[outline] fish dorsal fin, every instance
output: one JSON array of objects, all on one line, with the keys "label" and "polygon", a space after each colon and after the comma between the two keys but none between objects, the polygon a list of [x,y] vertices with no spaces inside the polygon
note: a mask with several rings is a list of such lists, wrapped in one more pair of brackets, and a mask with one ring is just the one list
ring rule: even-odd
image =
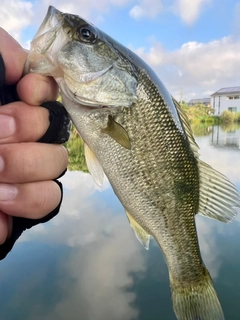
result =
[{"label": "fish dorsal fin", "polygon": [[184,130],[188,137],[191,148],[197,158],[199,157],[198,151],[199,149],[199,147],[196,142],[193,136],[192,130],[188,119],[187,116],[182,108],[178,102],[173,98],[172,97],[175,106],[177,110],[183,126],[184,128]]},{"label": "fish dorsal fin", "polygon": [[135,234],[137,238],[147,251],[149,249],[150,237],[151,237],[138,223],[132,216],[133,215],[129,214],[126,210],[126,212],[130,225],[134,231]]},{"label": "fish dorsal fin", "polygon": [[129,138],[128,134],[124,128],[118,123],[115,121],[111,115],[109,115],[108,120],[107,127],[101,130],[105,133],[107,134],[111,137],[118,143],[127,149],[130,149],[131,147],[130,139]]},{"label": "fish dorsal fin", "polygon": [[213,169],[213,168],[202,161],[199,160],[200,187],[199,214],[214,219],[224,222],[230,222],[235,215],[237,214],[236,209],[240,207],[240,195],[236,188],[224,175]]},{"label": "fish dorsal fin", "polygon": [[86,162],[88,169],[94,180],[99,186],[102,186],[104,177],[104,173],[102,168],[96,157],[92,151],[85,142],[84,144],[84,150]]}]

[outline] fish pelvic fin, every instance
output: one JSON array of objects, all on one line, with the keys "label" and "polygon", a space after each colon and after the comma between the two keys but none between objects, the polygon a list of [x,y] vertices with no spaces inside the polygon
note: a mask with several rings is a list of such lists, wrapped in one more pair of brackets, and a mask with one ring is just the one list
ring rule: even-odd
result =
[{"label": "fish pelvic fin", "polygon": [[225,320],[224,315],[219,301],[210,276],[206,269],[206,277],[203,278],[203,280],[197,283],[191,283],[185,286],[176,286],[171,283],[171,288],[173,307],[175,313],[178,320]]},{"label": "fish pelvic fin", "polygon": [[127,132],[120,124],[115,121],[111,115],[109,115],[108,120],[107,127],[103,129],[102,130],[103,133],[107,134],[118,143],[127,149],[131,149],[131,143]]},{"label": "fish pelvic fin", "polygon": [[199,209],[198,213],[204,216],[224,222],[230,222],[235,215],[237,214],[237,210],[240,206],[240,195],[236,188],[224,175],[213,169],[213,168],[202,161],[199,160],[200,187]]},{"label": "fish pelvic fin", "polygon": [[94,180],[100,187],[102,186],[104,178],[104,173],[102,168],[96,157],[92,151],[85,142],[84,144],[84,150],[86,162],[88,169]]},{"label": "fish pelvic fin", "polygon": [[151,237],[139,224],[132,216],[127,210],[126,212],[130,225],[134,231],[135,234],[140,243],[141,243],[147,251],[149,248],[150,239]]}]

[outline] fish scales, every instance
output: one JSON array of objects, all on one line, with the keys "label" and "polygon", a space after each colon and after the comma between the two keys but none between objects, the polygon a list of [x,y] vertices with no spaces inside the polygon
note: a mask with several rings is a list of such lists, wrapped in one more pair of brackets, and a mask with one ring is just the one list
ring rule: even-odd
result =
[{"label": "fish scales", "polygon": [[[138,79],[139,85],[138,91],[144,90],[144,100],[141,92],[139,99],[135,105],[129,108],[124,108],[121,115],[115,117],[116,121],[122,125],[128,133],[131,143],[131,150],[127,150],[113,140],[107,138],[104,147],[100,144],[102,137],[92,143],[92,135],[84,137],[88,145],[94,150],[105,172],[112,184],[113,189],[125,208],[145,230],[155,238],[161,247],[166,257],[170,271],[175,279],[190,279],[196,275],[196,268],[200,268],[199,272],[201,273],[202,265],[199,253],[194,220],[194,216],[197,212],[196,199],[199,193],[199,184],[197,164],[186,137],[177,130],[174,122],[169,116],[169,112],[164,101],[159,95],[158,91],[146,75],[142,74]],[[123,161],[126,165],[122,166]]]},{"label": "fish scales", "polygon": [[224,320],[224,316],[209,273],[202,260],[199,248],[194,216],[198,213],[228,223],[236,214],[235,208],[240,206],[239,193],[227,178],[200,160],[198,154],[198,148],[194,140],[188,120],[178,104],[169,93],[153,71],[135,54],[80,17],[63,13],[50,6],[47,15],[32,42],[25,68],[25,73],[32,72],[53,76],[60,87],[63,103],[85,144],[86,161],[90,172],[100,186],[105,172],[115,192],[125,209],[131,226],[140,242],[148,249],[150,236],[154,237],[161,248],[168,266],[173,307],[178,320]]}]

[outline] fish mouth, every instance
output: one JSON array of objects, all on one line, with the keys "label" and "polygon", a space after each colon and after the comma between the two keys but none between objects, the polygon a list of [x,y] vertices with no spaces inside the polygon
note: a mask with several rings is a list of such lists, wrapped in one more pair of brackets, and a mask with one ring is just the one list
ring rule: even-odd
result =
[{"label": "fish mouth", "polygon": [[[58,51],[61,47],[63,45],[69,42],[69,38],[67,36],[62,30],[63,17],[63,13],[52,6],[49,6],[47,13],[36,34],[31,42],[31,46],[24,68],[24,75],[28,73],[33,72],[40,73],[44,75],[51,76],[53,72],[56,67],[53,63],[51,56],[54,56],[54,53]],[[57,37],[61,32],[61,44],[59,41],[55,41]]]},{"label": "fish mouth", "polygon": [[37,42],[41,44],[45,42],[45,44],[41,49],[38,44],[37,50],[38,49],[39,49],[38,53],[43,54],[47,52],[47,51],[53,43],[58,33],[62,27],[63,15],[63,13],[58,10],[54,7],[53,6],[49,6],[47,13],[35,36],[31,44],[33,45]]},{"label": "fish mouth", "polygon": [[[58,84],[61,90],[72,102],[85,105],[94,108],[101,108],[101,104],[96,101],[92,101],[76,95],[72,89],[70,89],[63,79],[65,78],[63,72],[54,60],[54,56],[59,52],[64,45],[71,41],[65,29],[71,28],[73,21],[65,14],[58,10],[53,6],[49,6],[47,13],[35,36],[31,42],[31,47],[24,69],[24,74],[31,72],[40,73],[47,76],[53,76]],[[79,74],[79,82],[86,84],[95,81],[109,71],[112,67],[112,65],[96,72],[91,72],[84,74]],[[71,74],[67,75],[70,79]],[[67,74],[66,69],[65,72]]]}]

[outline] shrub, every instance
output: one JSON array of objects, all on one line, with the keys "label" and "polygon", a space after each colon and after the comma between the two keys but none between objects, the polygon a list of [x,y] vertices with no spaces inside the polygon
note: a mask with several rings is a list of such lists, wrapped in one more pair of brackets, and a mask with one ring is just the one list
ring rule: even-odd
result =
[{"label": "shrub", "polygon": [[221,116],[221,121],[226,123],[230,123],[236,121],[237,121],[238,115],[239,114],[226,110],[221,114],[220,118]]}]

